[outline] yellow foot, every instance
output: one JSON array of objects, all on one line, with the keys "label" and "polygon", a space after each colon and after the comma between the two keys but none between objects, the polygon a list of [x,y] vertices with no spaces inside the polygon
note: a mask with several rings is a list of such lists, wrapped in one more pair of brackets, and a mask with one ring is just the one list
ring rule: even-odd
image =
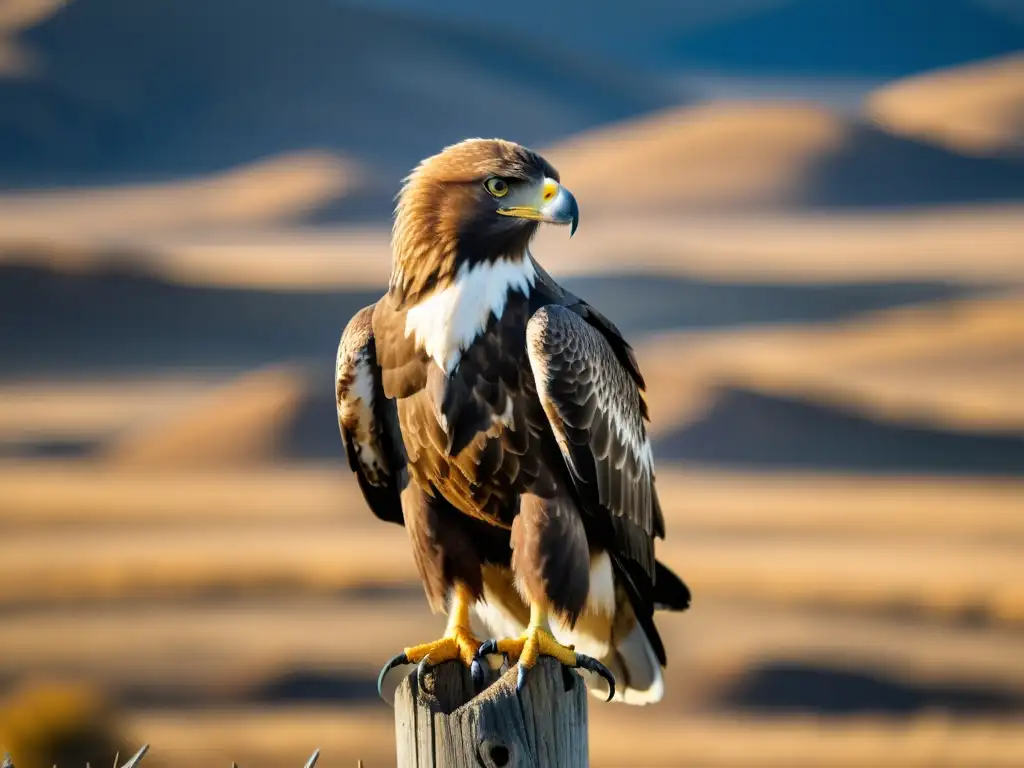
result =
[{"label": "yellow foot", "polygon": [[466,628],[457,626],[454,630],[439,640],[403,649],[407,659],[406,663],[419,663],[425,660],[430,665],[436,665],[446,661],[460,659],[467,667],[471,666],[481,642]]},{"label": "yellow foot", "polygon": [[422,688],[423,676],[428,668],[451,660],[460,660],[471,669],[475,680],[484,676],[477,657],[477,652],[481,644],[467,627],[457,626],[452,628],[439,640],[405,648],[403,652],[395,656],[382,668],[378,678],[378,693],[382,695],[381,690],[385,674],[395,667],[404,664],[418,664],[418,679]]},{"label": "yellow foot", "polygon": [[527,671],[533,668],[541,656],[548,656],[556,659],[564,666],[572,668],[582,668],[599,674],[607,680],[609,685],[609,702],[614,695],[615,685],[614,678],[608,669],[600,662],[588,656],[576,653],[573,646],[562,645],[550,632],[539,626],[530,626],[521,637],[485,641],[480,647],[477,653],[478,658],[490,654],[503,654],[508,661],[515,659],[518,665],[517,690],[522,690],[525,683]]}]

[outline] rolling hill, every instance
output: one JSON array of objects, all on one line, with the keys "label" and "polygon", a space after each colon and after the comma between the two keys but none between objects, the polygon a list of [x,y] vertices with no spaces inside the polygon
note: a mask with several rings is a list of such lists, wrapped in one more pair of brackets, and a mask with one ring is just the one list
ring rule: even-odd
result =
[{"label": "rolling hill", "polygon": [[334,150],[366,163],[387,177],[388,191],[416,160],[444,145],[472,135],[507,135],[528,143],[542,143],[600,123],[666,105],[670,97],[656,85],[592,58],[524,41],[508,46],[502,35],[377,10],[348,8],[320,0],[300,0],[287,4],[225,0],[185,4],[169,0],[79,0],[59,8],[15,37],[40,63],[33,74],[0,80],[0,176],[11,186],[168,177],[218,170],[274,154],[312,149]]},{"label": "rolling hill", "polygon": [[619,212],[667,212],[689,207],[865,207],[914,205],[1024,198],[1024,175],[1016,165],[985,159],[963,157],[947,150],[890,134],[871,125],[849,120],[816,106],[802,103],[721,102],[668,110],[591,131],[549,148],[546,154],[572,185],[582,207]]},{"label": "rolling hill", "polygon": [[927,140],[965,154],[1024,157],[1024,54],[1016,54],[954,68],[944,69],[897,81],[871,94],[865,104],[865,115],[887,130],[904,136]]}]

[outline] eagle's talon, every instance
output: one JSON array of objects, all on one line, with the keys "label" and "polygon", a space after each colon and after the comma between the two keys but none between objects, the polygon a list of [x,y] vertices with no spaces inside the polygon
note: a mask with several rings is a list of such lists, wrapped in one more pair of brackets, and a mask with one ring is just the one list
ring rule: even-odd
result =
[{"label": "eagle's talon", "polygon": [[384,697],[382,690],[383,682],[386,674],[396,667],[410,663],[406,653],[404,651],[397,654],[393,657],[383,666],[378,675],[377,684],[378,694],[383,701]]},{"label": "eagle's talon", "polygon": [[421,690],[428,690],[425,682],[427,673],[431,668],[449,661],[459,661],[471,670],[475,680],[477,676],[472,667],[480,644],[470,631],[468,625],[460,624],[449,625],[444,637],[434,641],[406,648],[403,653],[396,656],[382,672],[380,681],[387,670],[399,664],[417,664],[417,684]]},{"label": "eagle's talon", "polygon": [[416,673],[417,677],[417,689],[422,692],[429,692],[429,691],[426,685],[426,675],[431,666],[429,659],[429,655],[422,658],[418,664]]},{"label": "eagle's talon", "polygon": [[496,655],[500,654],[503,658],[503,672],[510,668],[510,661],[508,652],[501,650],[496,639],[491,638],[483,642],[477,651],[476,656],[476,660],[483,662],[484,657],[491,655]]},{"label": "eagle's talon", "polygon": [[486,687],[486,679],[483,662],[479,656],[473,658],[470,668],[475,693],[480,693]]},{"label": "eagle's talon", "polygon": [[576,667],[584,669],[598,674],[605,679],[609,686],[609,693],[606,701],[611,701],[614,696],[615,690],[615,680],[610,670],[598,660],[583,654],[577,654],[577,662]]},{"label": "eagle's talon", "polygon": [[517,693],[521,692],[525,684],[526,676],[528,668],[521,664],[518,664],[516,689]]},{"label": "eagle's talon", "polygon": [[481,659],[486,656],[496,654],[498,653],[497,641],[493,638],[484,641],[477,650],[476,655],[476,659]]}]

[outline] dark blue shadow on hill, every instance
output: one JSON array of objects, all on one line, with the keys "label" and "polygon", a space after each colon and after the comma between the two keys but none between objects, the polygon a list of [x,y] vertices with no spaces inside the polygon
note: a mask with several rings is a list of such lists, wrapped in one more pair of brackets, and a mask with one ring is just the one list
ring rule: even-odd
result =
[{"label": "dark blue shadow on hill", "polygon": [[806,171],[806,183],[797,195],[796,202],[802,207],[826,209],[896,209],[905,207],[1024,200],[1024,165],[1013,160],[964,156],[943,148],[892,135],[865,123],[851,124],[841,145],[821,155]]},{"label": "dark blue shadow on hill", "polygon": [[79,0],[62,6],[18,37],[44,63],[29,78],[0,78],[0,187],[70,185],[177,177],[212,172],[290,151],[332,150],[371,166],[391,187],[423,157],[466,137],[500,135],[539,146],[588,128],[676,103],[680,90],[606,61],[591,49],[552,45],[535,36],[520,36],[511,44],[495,10],[493,27],[372,7],[351,7],[329,0],[292,0],[286,4],[231,0],[184,3],[179,0]]},{"label": "dark blue shadow on hill", "polygon": [[64,274],[39,267],[0,266],[0,341],[0,358],[4,377],[35,373],[94,374],[197,368],[244,369],[286,359],[312,357],[332,362],[342,327],[355,312],[379,298],[380,291],[369,290],[297,292],[182,286],[126,268],[112,267],[85,274]]},{"label": "dark blue shadow on hill", "polygon": [[848,76],[882,76],[895,77],[1013,52],[1024,47],[1024,29],[984,3],[967,0],[824,0],[786,0],[764,4],[762,8],[710,27],[680,33],[670,46],[666,64],[761,75]]},{"label": "dark blue shadow on hill", "polygon": [[100,449],[102,442],[97,440],[87,439],[67,439],[46,437],[37,439],[32,438],[15,440],[7,442],[0,441],[0,460],[7,458],[36,459],[68,459],[85,457],[93,454]]},{"label": "dark blue shadow on hill", "polygon": [[720,390],[709,412],[698,421],[663,436],[655,442],[655,454],[659,461],[681,461],[751,469],[794,469],[886,473],[925,473],[1024,476],[1024,434],[978,434],[885,422],[862,415],[803,400],[760,394],[740,389],[725,388]]},{"label": "dark blue shadow on hill", "polygon": [[330,672],[311,670],[296,670],[282,675],[258,686],[246,695],[246,702],[269,705],[323,703],[363,703],[378,699],[376,676],[346,672]]},{"label": "dark blue shadow on hill", "polygon": [[318,671],[310,669],[295,669],[272,677],[238,685],[210,686],[160,686],[148,684],[129,685],[116,692],[119,704],[129,707],[161,708],[166,707],[197,709],[243,704],[274,705],[290,705],[330,703],[344,705],[365,705],[379,700],[376,688],[376,676],[347,670]]},{"label": "dark blue shadow on hill", "polygon": [[863,282],[801,284],[738,282],[723,282],[667,275],[624,273],[566,278],[561,283],[604,313],[627,335],[676,329],[702,329],[775,323],[832,322],[863,313],[920,303],[942,301],[988,292],[989,288],[938,281]]},{"label": "dark blue shadow on hill", "polygon": [[873,671],[840,668],[800,662],[769,662],[748,671],[717,697],[716,705],[722,708],[767,714],[799,712],[836,716],[876,714],[901,715],[939,711],[960,715],[996,714],[1017,715],[1024,711],[1024,696],[976,684],[957,682],[910,682]]},{"label": "dark blue shadow on hill", "polygon": [[[342,329],[354,312],[378,299],[382,290],[281,291],[189,286],[170,283],[130,268],[113,266],[88,273],[67,274],[40,267],[0,265],[0,357],[3,377],[40,373],[99,373],[196,368],[242,369],[289,359],[314,360],[328,376]],[[645,332],[737,326],[747,324],[835,321],[869,311],[975,295],[993,289],[937,282],[821,284],[796,285],[725,283],[662,275],[619,274],[569,279],[564,283],[611,318],[632,341]]]}]

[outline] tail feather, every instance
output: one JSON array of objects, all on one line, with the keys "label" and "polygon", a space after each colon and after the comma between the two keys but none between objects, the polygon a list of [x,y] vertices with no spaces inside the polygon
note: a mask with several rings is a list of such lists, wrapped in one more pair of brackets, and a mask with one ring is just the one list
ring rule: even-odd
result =
[{"label": "tail feather", "polygon": [[685,583],[671,570],[658,560],[655,564],[655,572],[653,602],[655,610],[684,611],[690,607],[691,599],[691,592]]},{"label": "tail feather", "polygon": [[[616,681],[616,693],[613,701],[633,705],[644,705],[660,701],[664,695],[663,652],[657,653],[661,645],[650,609],[681,611],[690,606],[690,591],[679,577],[661,563],[657,561],[654,589],[647,604],[647,616],[635,612],[633,598],[628,596],[628,575],[619,585],[626,592],[620,592],[615,617],[611,619],[585,614],[572,628],[553,621],[551,629],[560,642],[574,645],[577,651],[598,659],[609,669]],[[511,572],[505,569],[487,568],[484,575],[484,601],[475,606],[476,612],[495,636],[517,636],[524,631],[530,611],[514,587]],[[579,669],[593,695],[605,700],[608,692],[607,683],[598,675]]]},{"label": "tail feather", "polygon": [[[613,701],[630,705],[643,705],[655,703],[661,700],[664,694],[664,682],[662,668],[642,626],[636,623],[632,630],[622,639],[616,638],[615,645],[600,661],[609,669],[616,681],[616,692]],[[588,690],[602,700],[607,697],[608,689],[607,682],[599,675],[586,672]]]}]

